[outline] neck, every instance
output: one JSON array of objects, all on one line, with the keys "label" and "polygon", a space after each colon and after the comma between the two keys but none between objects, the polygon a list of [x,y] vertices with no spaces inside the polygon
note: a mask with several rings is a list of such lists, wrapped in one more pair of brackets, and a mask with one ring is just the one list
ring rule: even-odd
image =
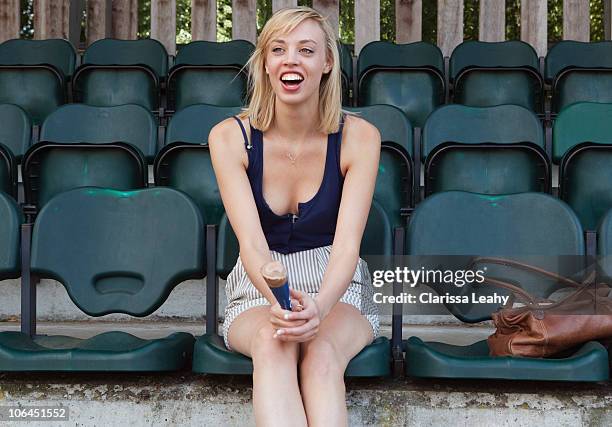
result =
[{"label": "neck", "polygon": [[274,132],[283,138],[297,142],[307,140],[312,134],[318,134],[319,113],[318,108],[318,97],[313,97],[306,102],[296,105],[284,104],[277,101],[275,104],[275,116],[273,124]]}]

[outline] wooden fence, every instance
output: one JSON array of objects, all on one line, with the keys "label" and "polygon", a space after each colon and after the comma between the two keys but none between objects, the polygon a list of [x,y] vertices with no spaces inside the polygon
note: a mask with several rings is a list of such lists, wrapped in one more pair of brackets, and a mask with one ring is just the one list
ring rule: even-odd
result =
[{"label": "wooden fence", "polygon": [[[34,0],[34,38],[64,37],[78,43],[80,31],[80,16],[85,6],[87,13],[87,44],[104,37],[131,39],[136,38],[138,23],[138,0]],[[547,47],[547,0],[521,0],[521,39],[533,45],[540,56],[546,55]],[[437,43],[445,55],[449,55],[453,48],[463,40],[463,0],[438,0]],[[151,0],[151,37],[160,40],[171,54],[175,54],[176,16],[176,0]],[[435,0],[395,0],[396,16],[396,43],[404,43],[421,40],[422,28],[422,2]],[[355,0],[355,50],[357,54],[366,43],[380,38],[380,3],[376,0]],[[502,41],[505,36],[505,0],[480,0],[479,17],[479,39],[486,41]],[[589,41],[589,0],[563,0],[563,39]],[[216,40],[216,0],[191,0],[192,16],[191,31],[193,40]],[[254,42],[256,38],[256,0],[232,0],[233,38],[247,39]],[[20,25],[20,0],[0,0],[0,41],[18,37]],[[338,29],[339,0],[313,0],[313,7],[328,15],[333,25]],[[605,7],[604,16],[605,37],[610,40],[612,32],[612,0],[604,0]],[[273,0],[273,10],[297,4],[297,0]]]}]

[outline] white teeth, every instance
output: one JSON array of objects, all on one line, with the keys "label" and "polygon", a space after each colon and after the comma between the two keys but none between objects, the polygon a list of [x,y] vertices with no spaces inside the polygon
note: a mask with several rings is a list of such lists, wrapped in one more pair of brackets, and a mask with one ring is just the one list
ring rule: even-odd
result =
[{"label": "white teeth", "polygon": [[281,78],[281,80],[286,81],[302,81],[303,79],[304,78],[299,75],[294,73],[286,73],[288,74],[284,74]]}]

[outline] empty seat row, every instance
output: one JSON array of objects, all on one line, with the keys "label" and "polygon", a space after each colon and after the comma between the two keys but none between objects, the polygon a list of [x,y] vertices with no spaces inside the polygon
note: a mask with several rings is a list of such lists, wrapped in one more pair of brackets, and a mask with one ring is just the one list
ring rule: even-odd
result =
[{"label": "empty seat row", "polygon": [[[422,127],[430,113],[448,100],[469,106],[520,105],[537,113],[556,112],[577,101],[612,102],[612,97],[608,59],[612,48],[612,42],[587,43],[570,41],[559,42],[549,51],[542,72],[535,49],[523,41],[489,42],[468,41],[457,46],[450,57],[447,74],[442,53],[436,46],[423,42],[397,45],[376,40],[363,48],[357,61],[356,80],[353,79],[352,57],[347,46],[339,44],[344,105],[390,104],[402,109],[414,126]],[[180,47],[175,59],[168,56],[163,46],[156,40],[126,40],[104,39],[95,42],[87,48],[78,67],[76,51],[68,41],[58,39],[37,41],[27,40],[11,40],[0,44],[0,102],[20,105],[30,113],[36,125],[60,105],[70,100],[97,106],[111,106],[132,103],[141,105],[162,117],[192,104],[205,103],[223,106],[238,106],[246,103],[247,75],[244,67],[255,46],[242,39],[224,43],[199,41]],[[545,108],[548,85],[552,88],[552,107]]]},{"label": "empty seat row", "polygon": [[[227,349],[217,332],[218,278],[226,278],[238,257],[238,243],[225,215],[220,219],[219,226],[209,225],[194,202],[182,192],[167,187],[124,192],[86,186],[57,195],[42,209],[33,225],[31,240],[23,241],[22,286],[31,290],[30,273],[60,281],[75,305],[86,314],[96,317],[111,313],[125,313],[139,318],[156,311],[179,281],[207,276],[207,332],[198,338],[182,331],[160,339],[141,339],[121,331],[107,332],[84,340],[71,337],[36,335],[32,313],[22,313],[22,332],[0,332],[0,371],[168,371],[191,367],[195,372],[222,374],[251,374],[251,359]],[[582,229],[575,215],[565,203],[543,193],[523,193],[492,198],[472,193],[450,191],[434,195],[418,206],[406,232],[393,229],[384,208],[375,201],[372,205],[361,247],[361,256],[391,257],[398,249],[411,257],[403,258],[410,268],[457,269],[468,266],[475,256],[501,256],[520,261],[529,259],[533,265],[562,274],[584,274],[587,264]],[[401,315],[394,322],[394,341],[381,336],[361,351],[347,366],[346,376],[390,376],[392,356],[404,358],[405,373],[411,377],[482,378],[571,381],[606,381],[609,377],[608,352],[599,342],[588,342],[568,354],[549,359],[490,356],[486,340],[467,346],[454,346],[401,336]],[[0,256],[0,275],[1,279],[19,276],[19,226],[22,220],[13,201],[0,194]],[[559,283],[523,272],[518,280],[515,272],[490,264],[490,272],[497,278],[516,280],[528,291],[545,298],[559,288]],[[488,319],[499,305],[448,303],[448,309],[462,321],[473,323]],[[612,271],[609,257],[612,216],[610,212],[599,229],[600,279],[609,282]],[[429,283],[439,294],[448,291],[450,284]],[[491,293],[491,287],[473,287],[469,290],[486,296]],[[574,271],[559,260],[572,256]],[[466,292],[466,288],[456,286],[454,293]],[[441,263],[440,256],[447,256],[448,264]],[[455,260],[459,255],[466,263],[458,264]],[[37,298],[34,290],[28,298]]]},{"label": "empty seat row", "polygon": [[[493,195],[536,191],[551,192],[552,163],[561,165],[560,197],[568,202],[578,214],[585,229],[594,231],[603,213],[612,206],[612,199],[605,197],[610,181],[607,176],[612,130],[607,118],[611,112],[612,104],[576,103],[561,112],[554,122],[551,163],[545,151],[544,129],[534,113],[520,106],[470,107],[455,104],[440,107],[431,114],[421,133],[415,133],[409,121],[399,109],[386,105],[346,108],[378,126],[383,141],[375,196],[389,212],[393,226],[405,225],[405,218],[419,200],[418,176],[423,163],[426,197],[441,191],[458,190]],[[0,134],[0,184],[5,192],[16,196],[17,170],[15,166],[21,150],[27,148],[22,160],[22,167],[26,204],[40,207],[60,190],[82,185],[101,185],[124,190],[145,187],[147,183],[147,163],[153,162],[154,181],[158,185],[172,184],[189,192],[201,207],[208,206],[210,220],[217,224],[222,211],[220,198],[206,145],[210,129],[220,121],[240,112],[240,107],[220,107],[200,104],[188,107],[176,113],[165,129],[164,147],[158,152],[158,128],[151,113],[139,106],[95,107],[78,104],[62,106],[41,125],[39,142],[28,148],[31,133],[26,114],[16,106],[0,105],[0,115],[8,118]],[[112,165],[112,173],[105,172]]]}]

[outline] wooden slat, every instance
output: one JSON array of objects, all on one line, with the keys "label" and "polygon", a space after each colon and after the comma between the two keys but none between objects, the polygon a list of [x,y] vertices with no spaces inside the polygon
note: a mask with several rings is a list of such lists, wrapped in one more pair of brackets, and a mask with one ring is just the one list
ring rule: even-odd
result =
[{"label": "wooden slat", "polygon": [[217,23],[216,0],[191,0],[191,24],[192,40],[199,40],[216,41],[216,29]]},{"label": "wooden slat", "polygon": [[70,0],[34,0],[34,39],[60,38],[69,39],[69,26],[70,4]]},{"label": "wooden slat", "polygon": [[112,0],[112,37],[122,39],[136,39],[138,30],[138,0]]},{"label": "wooden slat", "polygon": [[0,43],[9,39],[17,38],[19,37],[20,23],[20,8],[21,2],[18,0],[0,0]]},{"label": "wooden slat", "polygon": [[99,39],[110,37],[111,35],[112,6],[110,0],[87,0],[87,44],[89,45]]},{"label": "wooden slat", "polygon": [[174,55],[176,51],[176,0],[151,0],[151,38],[159,40],[165,47],[168,53],[169,54]]},{"label": "wooden slat", "polygon": [[283,8],[294,7],[296,7],[298,3],[297,4],[297,0],[272,0],[272,8],[273,12],[275,12]]},{"label": "wooden slat", "polygon": [[257,35],[256,18],[256,0],[232,0],[232,37],[234,40],[239,39],[243,39],[255,43]]},{"label": "wooden slat", "polygon": [[463,0],[438,0],[437,35],[437,46],[441,49],[444,56],[450,56],[454,48],[463,41],[463,15],[464,13]]},{"label": "wooden slat", "polygon": [[505,40],[505,0],[480,0],[479,11],[479,41],[496,42]]},{"label": "wooden slat", "polygon": [[322,15],[327,17],[329,23],[334,30],[337,35],[339,35],[339,0],[313,0],[313,8],[321,13]]},{"label": "wooden slat", "polygon": [[395,0],[396,30],[396,43],[408,43],[422,40],[422,0]]},{"label": "wooden slat", "polygon": [[380,1],[362,0],[355,0],[355,55],[357,56],[363,46],[372,41],[379,40],[380,38]]},{"label": "wooden slat", "polygon": [[584,41],[588,42],[590,39],[590,11],[589,2],[584,0],[563,0],[563,39],[570,40]]},{"label": "wooden slat", "polygon": [[547,2],[540,0],[521,0],[521,39],[534,47],[539,56],[545,56],[547,51]]}]

